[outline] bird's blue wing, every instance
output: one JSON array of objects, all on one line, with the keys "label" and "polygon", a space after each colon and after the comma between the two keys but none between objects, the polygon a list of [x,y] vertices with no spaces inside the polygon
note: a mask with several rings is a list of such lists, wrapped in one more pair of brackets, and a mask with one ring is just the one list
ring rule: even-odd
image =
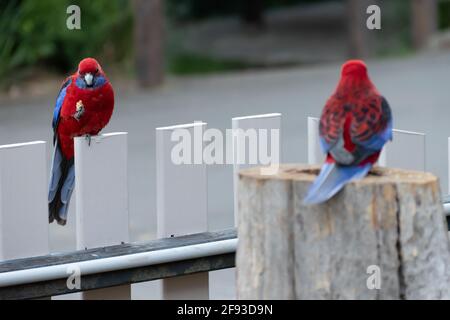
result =
[{"label": "bird's blue wing", "polygon": [[392,140],[392,119],[390,119],[386,127],[381,133],[375,134],[369,139],[359,144],[362,146],[367,149],[372,150],[376,150],[378,151],[382,149],[385,144],[386,143],[390,140]]},{"label": "bird's blue wing", "polygon": [[367,136],[366,132],[362,133],[358,136],[352,138],[355,144],[368,149],[373,150],[380,151],[386,142],[392,139],[392,131],[393,123],[391,109],[387,101],[384,97],[381,97],[381,114],[378,121],[385,124],[384,128],[378,132],[372,132],[372,136],[366,139],[360,139],[360,136]]},{"label": "bird's blue wing", "polygon": [[331,147],[329,143],[327,143],[325,139],[323,137],[319,137],[319,140],[321,148],[323,152],[323,153],[327,154],[329,151]]},{"label": "bird's blue wing", "polygon": [[72,80],[69,76],[63,84],[59,92],[56,102],[53,114],[52,125],[55,134],[58,124],[59,124],[60,114],[61,109],[66,95],[66,91],[68,87],[71,84]]}]

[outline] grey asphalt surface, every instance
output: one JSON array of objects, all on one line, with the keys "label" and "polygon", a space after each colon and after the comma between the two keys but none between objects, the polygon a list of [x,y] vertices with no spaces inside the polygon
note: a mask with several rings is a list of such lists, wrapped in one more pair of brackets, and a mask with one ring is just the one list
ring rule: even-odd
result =
[{"label": "grey asphalt surface", "polygon": [[[231,117],[276,112],[282,112],[282,162],[307,162],[306,116],[319,116],[323,105],[335,87],[339,76],[340,64],[331,63],[309,67],[224,74],[211,76],[169,79],[163,87],[152,91],[129,91],[116,88],[116,106],[112,120],[104,132],[129,131],[129,194],[131,241],[140,241],[154,238],[156,229],[156,191],[155,128],[201,120],[207,122],[208,126],[224,130],[231,127]],[[395,128],[426,133],[427,169],[440,177],[443,194],[447,192],[448,138],[450,134],[450,51],[430,52],[402,58],[368,61],[369,71],[373,81],[388,100],[393,110]],[[48,154],[50,167],[51,132],[50,123],[55,97],[33,99],[22,99],[0,104],[0,144],[5,144],[38,140],[48,141]],[[208,214],[210,230],[215,230],[233,226],[232,166],[228,165],[208,167]],[[75,248],[75,238],[73,226],[70,222],[65,228],[51,225],[51,251],[71,250]],[[233,298],[231,272],[214,273],[213,298]],[[158,298],[155,284],[137,286],[134,298]]]}]

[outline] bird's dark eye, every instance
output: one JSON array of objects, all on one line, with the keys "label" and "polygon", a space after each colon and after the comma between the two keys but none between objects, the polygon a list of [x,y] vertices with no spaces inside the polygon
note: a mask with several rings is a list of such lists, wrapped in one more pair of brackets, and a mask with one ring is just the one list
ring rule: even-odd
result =
[{"label": "bird's dark eye", "polygon": [[98,67],[95,71],[95,73],[98,73],[99,71]]}]

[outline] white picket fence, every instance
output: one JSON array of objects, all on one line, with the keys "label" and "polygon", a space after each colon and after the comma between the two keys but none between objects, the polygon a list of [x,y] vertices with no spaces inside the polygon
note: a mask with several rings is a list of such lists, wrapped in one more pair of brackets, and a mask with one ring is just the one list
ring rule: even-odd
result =
[{"label": "white picket fence", "polygon": [[[78,249],[92,248],[129,242],[127,132],[100,135],[92,138],[90,147],[84,138],[75,138],[75,152],[76,236]],[[0,260],[30,257],[49,253],[49,234],[47,200],[48,171],[46,143],[41,141],[0,146]],[[207,123],[196,123],[156,128],[157,231],[157,237],[169,237],[207,231],[208,227],[207,218],[207,164],[175,165],[171,159],[171,151],[174,144],[170,137],[174,129],[183,128],[193,131],[200,127],[205,130]],[[394,142],[387,145],[380,159],[380,165],[426,171],[425,134],[399,130],[394,130]],[[209,299],[209,276],[205,273],[162,280],[162,298],[167,299],[189,298],[194,299]],[[232,118],[232,129],[281,129],[282,115],[278,113]],[[318,118],[308,118],[304,128],[299,127],[299,134],[304,134],[306,127],[308,136],[308,163],[319,164],[323,158],[318,141]],[[82,299],[115,298],[131,299],[131,285],[84,292],[78,296]],[[239,170],[246,166],[235,164],[233,172],[234,177],[234,206],[235,222],[239,218],[236,197],[236,187]],[[233,153],[249,146],[238,136],[233,141]]]}]

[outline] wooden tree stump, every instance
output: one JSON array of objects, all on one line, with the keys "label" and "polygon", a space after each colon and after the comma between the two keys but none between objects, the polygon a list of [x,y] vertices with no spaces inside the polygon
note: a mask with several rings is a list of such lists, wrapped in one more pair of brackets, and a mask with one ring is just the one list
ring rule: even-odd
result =
[{"label": "wooden tree stump", "polygon": [[[439,181],[433,174],[385,168],[374,168],[366,179],[350,183],[336,196],[325,204],[306,206],[301,203],[309,186],[318,173],[318,167],[301,165],[284,165],[276,176],[262,176],[258,167],[241,171],[239,186],[239,202],[237,268],[237,290],[239,299],[450,299],[450,267],[448,235],[440,197]],[[380,289],[369,289],[368,282],[376,275],[370,266],[379,267]]]}]

